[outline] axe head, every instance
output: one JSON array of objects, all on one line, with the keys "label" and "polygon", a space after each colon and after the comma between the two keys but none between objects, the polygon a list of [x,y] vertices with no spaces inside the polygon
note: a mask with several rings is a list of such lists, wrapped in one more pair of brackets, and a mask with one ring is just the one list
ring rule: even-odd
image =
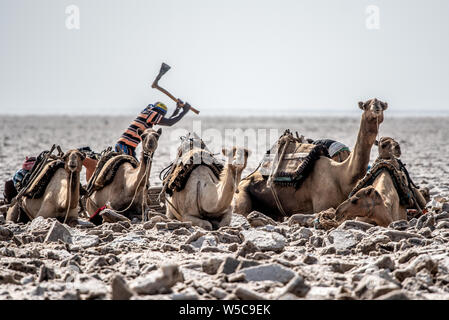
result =
[{"label": "axe head", "polygon": [[171,68],[170,66],[164,63],[162,63],[159,74],[158,74],[156,78],[153,82],[152,86],[153,88],[157,86],[158,82],[163,75]]},{"label": "axe head", "polygon": [[159,74],[159,76],[163,76],[171,67],[165,63],[162,63],[161,68]]}]

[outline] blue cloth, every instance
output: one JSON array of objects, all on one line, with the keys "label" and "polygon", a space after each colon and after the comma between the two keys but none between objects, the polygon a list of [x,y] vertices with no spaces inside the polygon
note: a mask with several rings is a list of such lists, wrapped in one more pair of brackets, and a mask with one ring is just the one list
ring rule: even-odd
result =
[{"label": "blue cloth", "polygon": [[118,152],[122,152],[128,155],[132,155],[135,159],[136,157],[135,149],[130,146],[127,145],[119,142],[115,146],[115,151]]},{"label": "blue cloth", "polygon": [[22,168],[17,171],[16,172],[13,177],[13,182],[16,189],[18,188],[17,185],[22,181],[25,176],[29,171]]}]

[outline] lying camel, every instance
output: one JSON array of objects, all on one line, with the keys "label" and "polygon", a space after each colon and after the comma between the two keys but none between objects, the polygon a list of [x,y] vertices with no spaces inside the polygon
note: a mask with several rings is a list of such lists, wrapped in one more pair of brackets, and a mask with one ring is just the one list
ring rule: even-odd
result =
[{"label": "lying camel", "polygon": [[176,192],[175,190],[170,198],[167,194],[167,211],[166,213],[169,218],[176,218],[182,221],[191,221],[193,225],[196,225],[208,230],[212,230],[213,226],[217,229],[230,224],[232,213],[232,200],[240,181],[242,172],[246,166],[249,154],[248,150],[234,147],[232,150],[222,149],[223,154],[227,158],[227,162],[221,174],[219,179],[214,175],[212,171],[207,165],[201,164],[192,171],[186,184],[183,190]]},{"label": "lying camel", "polygon": [[340,163],[322,156],[316,162],[313,170],[305,180],[300,188],[271,186],[275,189],[284,213],[279,209],[272,192],[267,186],[267,181],[258,170],[241,181],[239,191],[235,197],[235,212],[246,216],[254,210],[260,211],[276,220],[282,220],[285,215],[290,216],[297,213],[309,214],[316,213],[331,207],[335,208],[346,199],[359,179],[365,175],[368,165],[372,146],[376,138],[379,126],[383,121],[383,111],[387,109],[388,104],[375,98],[364,102],[359,102],[359,106],[363,111],[358,136],[354,149],[346,160]]},{"label": "lying camel", "polygon": [[162,132],[161,128],[157,131],[150,128],[144,131],[141,135],[142,141],[142,151],[139,165],[135,168],[128,162],[121,164],[116,173],[111,183],[107,185],[99,190],[93,192],[86,200],[86,208],[90,216],[103,206],[107,204],[109,208],[118,211],[126,216],[133,214],[141,216],[143,207],[144,213],[147,206],[147,194],[146,189],[151,169],[151,164],[153,155],[158,145],[158,140]]},{"label": "lying camel", "polygon": [[[56,218],[71,225],[76,224],[78,219],[78,209],[80,178],[80,172],[82,168],[82,163],[85,157],[84,153],[77,150],[69,150],[63,157],[65,167],[57,169],[54,173],[45,189],[43,196],[38,198],[32,198],[25,196],[21,198],[21,206],[30,220],[40,216],[47,218]],[[6,220],[17,222],[19,218],[18,204],[17,203],[8,210]]]},{"label": "lying camel", "polygon": [[[339,205],[335,214],[336,220],[340,222],[349,219],[354,219],[376,224],[385,227],[394,221],[407,219],[407,210],[408,206],[400,203],[400,197],[390,174],[388,171],[384,170],[378,175],[370,186],[363,188],[358,191],[351,197]],[[399,164],[396,159],[401,156],[401,150],[398,142],[389,137],[383,137],[378,141],[379,159],[395,161],[396,166],[400,168]],[[420,192],[412,186],[412,190],[417,201],[426,203]]]}]

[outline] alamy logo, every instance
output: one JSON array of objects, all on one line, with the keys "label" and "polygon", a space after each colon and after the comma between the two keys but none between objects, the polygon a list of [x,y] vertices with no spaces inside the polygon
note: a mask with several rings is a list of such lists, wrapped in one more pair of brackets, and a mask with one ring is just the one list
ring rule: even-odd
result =
[{"label": "alamy logo", "polygon": [[367,15],[365,22],[366,28],[369,30],[376,30],[380,29],[380,11],[378,6],[374,5],[371,5],[367,6],[365,11]]},{"label": "alamy logo", "polygon": [[65,24],[67,29],[70,30],[79,30],[80,28],[80,11],[78,6],[74,5],[70,5],[66,7],[65,12],[68,16],[66,17]]}]

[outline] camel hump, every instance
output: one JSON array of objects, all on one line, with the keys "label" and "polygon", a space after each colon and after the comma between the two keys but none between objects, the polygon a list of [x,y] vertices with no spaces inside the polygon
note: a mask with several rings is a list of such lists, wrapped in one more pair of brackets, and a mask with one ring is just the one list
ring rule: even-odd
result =
[{"label": "camel hump", "polygon": [[167,184],[166,191],[170,196],[174,191],[178,192],[183,190],[193,170],[201,165],[209,167],[218,179],[224,167],[223,162],[215,157],[209,150],[201,148],[194,148],[184,152],[175,163],[173,163],[168,175],[164,179],[164,185]]},{"label": "camel hump", "polygon": [[55,160],[51,159],[42,168],[30,185],[26,187],[26,190],[24,194],[24,197],[37,199],[41,198],[44,194],[45,190],[47,186],[58,169],[64,168],[64,161],[59,159]]},{"label": "camel hump", "polygon": [[93,190],[91,191],[96,191],[101,189],[112,183],[117,172],[121,165],[125,163],[129,163],[134,167],[132,168],[137,168],[139,164],[137,160],[133,157],[128,155],[117,155],[104,162],[98,174],[93,182]]},{"label": "camel hump", "polygon": [[357,184],[354,188],[350,193],[348,197],[349,199],[351,197],[362,188],[372,185],[378,176],[384,171],[388,173],[392,179],[395,188],[398,193],[400,200],[401,205],[409,206],[413,206],[413,191],[410,187],[410,183],[407,177],[401,169],[397,160],[398,159],[385,159],[377,158],[370,169],[363,178],[359,180]]},{"label": "camel hump", "polygon": [[286,186],[292,186],[299,188],[302,183],[312,171],[317,160],[322,156],[329,157],[329,155],[326,147],[322,145],[316,145],[307,143],[301,138],[294,137],[290,131],[286,131],[265,155],[260,165],[259,171],[264,178],[272,176],[274,184]]}]

